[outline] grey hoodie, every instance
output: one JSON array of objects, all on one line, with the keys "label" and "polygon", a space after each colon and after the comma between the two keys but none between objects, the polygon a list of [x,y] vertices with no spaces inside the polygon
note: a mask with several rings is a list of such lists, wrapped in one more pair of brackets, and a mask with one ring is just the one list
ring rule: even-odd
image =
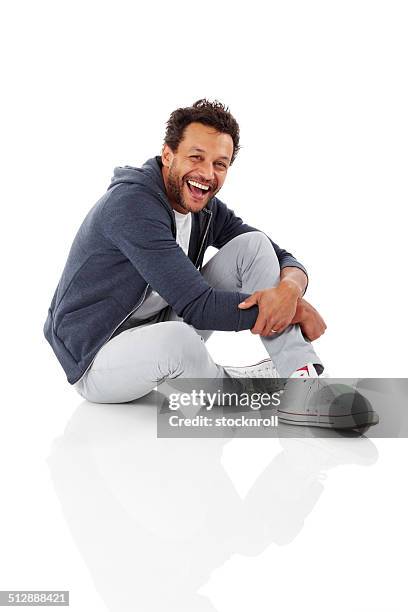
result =
[{"label": "grey hoodie", "polygon": [[[125,167],[115,169],[112,181],[107,191],[88,213],[79,229],[71,247],[65,267],[50,306],[43,332],[64,369],[70,384],[77,382],[93,361],[97,353],[121,325],[142,303],[149,287],[158,292],[185,322],[199,329],[238,331],[253,327],[258,313],[257,306],[242,311],[238,306],[249,294],[216,290],[207,284],[200,272],[205,251],[209,245],[219,249],[237,235],[258,230],[246,224],[216,197],[212,198],[205,208],[198,213],[193,213],[188,258],[176,241],[176,226],[173,210],[168,200],[162,176],[160,156],[147,161],[141,168]],[[271,241],[282,268],[292,266],[306,270],[292,255]]]}]

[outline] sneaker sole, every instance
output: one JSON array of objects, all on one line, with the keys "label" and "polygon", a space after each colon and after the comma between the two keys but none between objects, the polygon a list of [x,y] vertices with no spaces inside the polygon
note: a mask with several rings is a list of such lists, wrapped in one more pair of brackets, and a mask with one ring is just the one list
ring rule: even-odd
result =
[{"label": "sneaker sole", "polygon": [[278,422],[291,425],[300,425],[327,428],[340,429],[359,429],[371,427],[379,423],[379,416],[374,412],[366,413],[368,412],[355,413],[352,415],[320,415],[319,417],[305,414],[295,414],[278,410]]}]

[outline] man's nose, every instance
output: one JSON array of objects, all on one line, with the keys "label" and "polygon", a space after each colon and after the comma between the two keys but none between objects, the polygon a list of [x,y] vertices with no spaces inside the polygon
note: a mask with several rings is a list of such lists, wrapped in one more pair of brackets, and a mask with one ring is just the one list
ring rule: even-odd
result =
[{"label": "man's nose", "polygon": [[198,169],[200,174],[201,174],[202,178],[209,182],[214,180],[214,169],[212,163],[210,162],[203,161],[200,165]]}]

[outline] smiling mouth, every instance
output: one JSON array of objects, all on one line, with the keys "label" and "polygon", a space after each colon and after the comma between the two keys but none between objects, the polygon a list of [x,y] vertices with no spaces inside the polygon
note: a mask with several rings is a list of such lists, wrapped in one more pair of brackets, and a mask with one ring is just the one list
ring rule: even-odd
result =
[{"label": "smiling mouth", "polygon": [[186,182],[188,188],[194,199],[199,200],[203,200],[211,191],[210,187],[199,182],[189,179]]}]

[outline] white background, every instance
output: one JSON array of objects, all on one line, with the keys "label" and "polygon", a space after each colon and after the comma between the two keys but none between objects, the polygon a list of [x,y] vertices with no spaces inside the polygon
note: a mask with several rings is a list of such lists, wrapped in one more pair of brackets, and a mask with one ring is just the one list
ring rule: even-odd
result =
[{"label": "white background", "polygon": [[[154,440],[153,407],[147,405],[131,416],[122,407],[103,413],[79,400],[42,336],[42,325],[74,235],[87,211],[105,191],[115,165],[139,165],[160,151],[169,112],[205,96],[228,103],[241,128],[242,149],[219,196],[246,221],[263,230],[305,264],[311,277],[307,297],[322,313],[329,329],[315,345],[332,376],[369,377],[406,377],[406,229],[408,133],[407,38],[408,21],[405,1],[323,1],[236,4],[231,2],[34,2],[15,2],[3,8],[1,21],[2,109],[2,414],[0,440],[2,480],[0,589],[70,589],[73,610],[126,610],[126,603],[111,604],[106,593],[135,589],[136,610],[164,610],[171,590],[177,610],[326,610],[405,610],[403,576],[396,560],[406,546],[404,470],[406,441],[375,440],[377,451],[363,442],[333,441],[333,447],[282,449],[278,441],[231,441],[214,449],[207,440],[177,446],[178,458],[163,487],[151,488],[164,463],[174,461],[173,447]],[[298,536],[261,536],[262,545],[252,547],[254,532],[241,527],[245,545],[239,539],[241,520],[234,522],[237,505],[227,500],[223,480],[210,486],[209,475],[224,476],[241,502],[265,467],[276,461],[270,497],[263,489],[260,506],[275,504],[277,532],[289,533],[299,521]],[[118,532],[126,543],[125,519],[113,511],[88,543],[92,522],[86,515],[103,516],[104,498],[93,491],[95,478],[81,452],[91,447],[92,463],[125,514],[139,525],[131,551],[103,549],[104,534]],[[215,335],[208,344],[217,361],[242,364],[266,355],[258,339],[248,333]],[[317,504],[301,493],[335,462]],[[196,524],[214,535],[213,547],[201,548]],[[158,595],[165,573],[157,559],[165,558],[170,586]],[[127,449],[131,455],[137,447],[145,450],[122,463],[117,459]],[[184,544],[188,550],[189,574],[179,559]],[[174,517],[182,511],[184,521],[168,522],[167,503]],[[218,458],[214,472],[204,470],[208,457]],[[225,538],[222,555],[218,549],[217,524]],[[159,527],[154,546],[144,537]],[[95,571],[108,556],[112,566]],[[163,540],[172,541],[172,553],[162,547]],[[308,520],[290,518],[298,509]],[[143,505],[145,521],[135,510]],[[258,524],[252,509],[249,524]],[[293,490],[284,483],[297,480]]]}]

